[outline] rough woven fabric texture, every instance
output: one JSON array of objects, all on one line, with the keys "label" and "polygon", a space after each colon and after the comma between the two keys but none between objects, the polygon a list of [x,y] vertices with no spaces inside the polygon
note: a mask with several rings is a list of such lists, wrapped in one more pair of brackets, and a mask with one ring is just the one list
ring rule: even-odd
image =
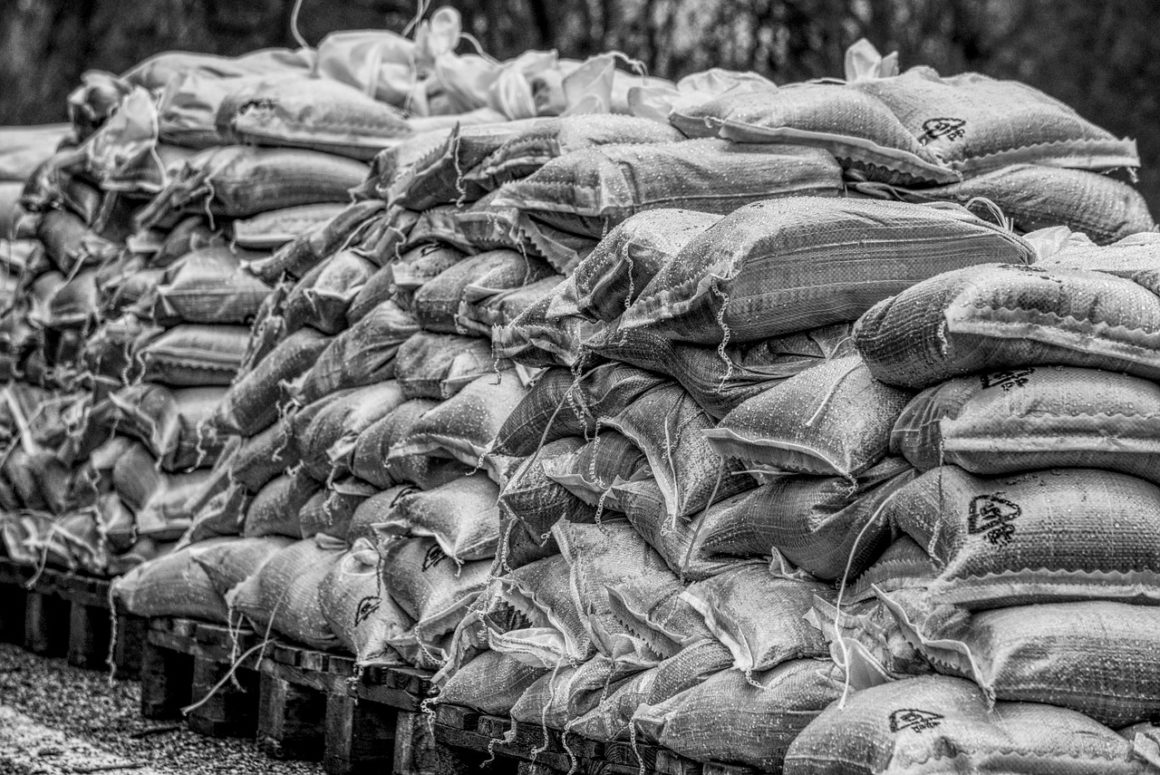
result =
[{"label": "rough woven fabric texture", "polygon": [[326,489],[312,497],[299,511],[298,516],[299,529],[304,538],[319,534],[349,543],[349,529],[358,506],[377,492],[376,488],[354,477],[347,477],[330,483]]},{"label": "rough woven fabric texture", "polygon": [[578,451],[585,444],[581,437],[566,437],[548,443],[537,452],[522,460],[504,484],[499,496],[498,505],[501,513],[519,522],[534,537],[546,536],[557,521],[586,522],[595,520],[595,509],[548,474],[555,462]]},{"label": "rough woven fabric texture", "polygon": [[351,466],[356,475],[380,487],[407,482],[414,484],[423,489],[429,489],[469,473],[476,467],[456,460],[437,457],[424,453],[405,455],[398,453],[399,446],[415,424],[440,404],[426,397],[406,401],[362,432],[356,443]]},{"label": "rough woven fabric texture", "polygon": [[1160,297],[1131,280],[1103,272],[1036,266],[977,266],[946,273],[921,282],[874,306],[856,323],[855,344],[875,377],[890,384],[920,389],[964,374],[1051,365],[1097,368],[1154,379],[1160,378]]},{"label": "rough woven fabric texture", "polygon": [[[612,489],[615,485],[652,477],[647,458],[637,445],[618,431],[604,429],[594,439],[571,451],[545,459],[543,466],[546,475],[587,504],[601,510],[623,511]],[[546,457],[547,445],[539,455]]]},{"label": "rough woven fabric texture", "polygon": [[838,580],[846,576],[853,578],[871,564],[890,542],[890,525],[882,510],[896,491],[915,477],[915,472],[900,458],[887,458],[862,474],[852,483],[844,478],[807,475],[773,476],[768,483],[715,504],[704,515],[697,549],[705,555],[715,557],[763,557],[779,555],[793,565],[820,579]]},{"label": "rough woven fabric texture", "polygon": [[843,707],[833,705],[812,721],[791,744],[785,758],[784,775],[894,775],[898,773],[933,772],[943,768],[985,773],[1018,772],[1039,775],[1084,771],[1124,775],[1148,772],[1149,766],[1134,754],[1131,741],[1075,711],[1036,703],[998,702],[992,707],[980,690],[967,680],[932,675],[888,683],[852,693]]},{"label": "rough woven fabric texture", "polygon": [[539,678],[547,672],[547,668],[526,664],[509,655],[494,651],[484,651],[456,671],[442,688],[438,696],[438,702],[469,707],[481,713],[492,715],[507,715],[525,690]]},{"label": "rough woven fabric texture", "polygon": [[372,542],[365,538],[354,543],[349,551],[343,554],[319,587],[319,600],[323,614],[342,646],[356,657],[358,664],[397,663],[402,660],[388,642],[402,640],[415,623],[383,590],[378,570],[379,556]]},{"label": "rough woven fabric texture", "polygon": [[143,367],[142,379],[175,387],[212,386],[228,386],[235,378],[241,365],[249,341],[249,329],[239,326],[185,324],[170,329],[135,351]]},{"label": "rough woven fabric texture", "polygon": [[354,239],[360,232],[373,224],[385,208],[385,203],[377,198],[350,204],[331,220],[299,235],[278,250],[268,259],[250,264],[248,270],[266,282],[272,284],[277,282],[284,276],[300,278],[327,257],[332,255]]},{"label": "rough woven fabric texture", "polygon": [[523,617],[527,626],[501,627],[492,617],[486,620],[490,646],[496,651],[511,655],[525,662],[548,668],[554,668],[562,664],[578,664],[595,654],[593,640],[572,592],[570,581],[570,565],[566,557],[556,554],[520,567],[496,579],[499,588],[498,599]]},{"label": "rough woven fabric texture", "polygon": [[427,282],[464,259],[465,255],[462,251],[440,244],[428,243],[409,250],[380,268],[367,280],[350,304],[347,310],[347,320],[349,324],[354,324],[380,303],[392,299],[403,308],[410,308],[414,293]]},{"label": "rough woven fabric texture", "polygon": [[451,481],[428,491],[416,491],[402,495],[393,502],[389,514],[375,526],[379,532],[402,535],[429,536],[435,539],[444,553],[458,563],[495,557],[500,534],[500,516],[497,501],[499,490],[497,485],[480,472]]},{"label": "rough woven fabric texture", "polygon": [[419,323],[424,330],[442,333],[466,333],[466,328],[461,318],[461,310],[474,295],[478,295],[481,289],[497,292],[527,285],[553,273],[551,268],[541,260],[510,250],[492,250],[456,262],[414,292],[412,307]]},{"label": "rough woven fabric texture", "polygon": [[277,477],[269,482],[255,495],[246,512],[242,533],[247,537],[259,537],[269,535],[280,535],[297,539],[302,537],[298,517],[299,511],[323,486],[300,469],[295,473]]},{"label": "rough woven fabric texture", "polygon": [[891,448],[922,471],[944,463],[957,465],[973,473],[991,475],[1034,469],[1064,467],[1089,467],[1115,470],[1160,482],[1160,388],[1154,382],[1124,374],[1070,367],[1028,367],[1014,371],[994,372],[953,379],[919,393],[900,414],[891,435]]},{"label": "rough woven fabric texture", "polygon": [[234,587],[255,573],[275,554],[291,545],[294,539],[270,536],[258,538],[241,538],[225,541],[207,541],[191,546],[190,551],[194,560],[205,571],[217,592],[223,596]]},{"label": "rough woven fabric texture", "polygon": [[990,478],[976,477],[952,465],[931,470],[900,489],[883,510],[890,523],[925,548],[940,572],[927,589],[933,600],[975,609],[1077,599],[1117,599],[1127,602],[1153,603],[1160,599],[1160,489],[1155,484],[1109,470],[1062,468]]},{"label": "rough woven fabric texture", "polygon": [[817,475],[834,475],[853,479],[881,461],[889,450],[890,430],[911,396],[908,391],[892,387],[876,380],[857,355],[832,360],[808,369],[743,403],[731,412],[715,427],[704,432],[708,442],[719,455],[735,457],[760,467]]},{"label": "rough woven fabric texture", "polygon": [[841,680],[837,666],[828,660],[802,660],[786,662],[771,670],[748,678],[739,671],[727,670],[658,704],[640,706],[634,715],[633,722],[639,731],[638,738],[652,741],[681,755],[698,761],[748,765],[766,771],[779,771],[791,742],[817,715],[841,695]]},{"label": "rough woven fabric texture", "polygon": [[441,334],[417,331],[399,345],[395,366],[395,374],[406,398],[429,398],[446,401],[482,375],[497,373],[511,366],[509,362],[493,357],[490,341],[453,334]]},{"label": "rough woven fabric texture", "polygon": [[191,251],[166,268],[155,291],[145,297],[144,304],[151,304],[152,317],[161,325],[171,325],[177,322],[216,324],[245,324],[255,317],[263,301],[271,292],[272,288],[260,279],[243,270],[243,263],[237,254],[225,247],[206,247]]},{"label": "rough woven fabric texture", "polygon": [[290,443],[288,432],[291,427],[289,423],[275,423],[267,429],[243,441],[234,456],[230,469],[231,477],[253,493],[260,491],[267,483],[298,463],[297,450]]},{"label": "rough woven fabric texture", "polygon": [[292,207],[258,214],[249,218],[235,220],[230,226],[235,243],[245,248],[256,249],[275,249],[294,240],[300,234],[309,232],[324,225],[340,214],[345,208],[344,204],[334,203]]},{"label": "rough woven fabric texture", "polygon": [[286,332],[291,332],[308,325],[326,334],[337,334],[347,328],[347,310],[361,289],[376,271],[376,266],[352,250],[341,250],[318,264],[298,281],[288,295],[283,306],[283,314]]},{"label": "rough woven fabric texture", "polygon": [[1115,729],[1153,717],[1160,705],[1160,661],[1156,635],[1160,630],[1160,608],[1105,601],[1054,603],[1010,607],[972,613],[950,605],[930,606],[919,591],[903,590],[884,597],[906,637],[939,672],[973,679],[989,698],[1008,701],[1039,702],[1076,710]]},{"label": "rough woven fabric texture", "polygon": [[[193,552],[189,548],[177,551],[135,568],[125,575],[113,580],[112,594],[118,605],[131,614],[144,617],[163,616],[186,616],[213,622],[226,623],[226,602],[216,589],[203,568],[194,559]],[[226,543],[231,539],[216,539],[200,544],[203,550]]]},{"label": "rough woven fabric texture", "polygon": [[1023,239],[950,203],[921,205],[865,199],[793,197],[760,202],[738,209],[688,243],[656,275],[620,319],[620,328],[652,328],[678,341],[715,345],[725,342],[746,343],[835,323],[854,321],[877,302],[943,272],[986,263],[1031,263],[1034,251]]},{"label": "rough woven fabric texture", "polygon": [[350,457],[356,447],[358,436],[370,426],[403,403],[402,391],[394,380],[388,380],[349,390],[339,390],[309,405],[291,417],[291,445],[295,448],[297,457],[308,472],[317,479],[324,480],[349,473]]}]

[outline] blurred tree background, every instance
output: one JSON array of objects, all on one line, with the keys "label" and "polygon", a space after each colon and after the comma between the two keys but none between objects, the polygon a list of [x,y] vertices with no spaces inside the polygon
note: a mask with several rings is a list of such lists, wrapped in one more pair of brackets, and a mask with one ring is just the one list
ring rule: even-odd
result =
[{"label": "blurred tree background", "polygon": [[[970,69],[997,77],[1021,79],[1074,106],[1080,113],[1117,134],[1137,138],[1145,165],[1140,184],[1155,213],[1160,214],[1160,75],[1160,3],[1149,0],[712,0],[435,0],[459,8],[466,27],[492,56],[505,59],[529,48],[556,49],[563,56],[580,58],[614,48],[646,63],[650,74],[673,78],[714,66],[758,71],[779,83],[823,76],[841,76],[844,48],[860,37],[868,37],[883,53],[898,50],[903,68],[925,63],[948,75]],[[235,55],[262,46],[295,46],[291,31],[292,0],[5,0],[0,3],[0,123],[23,124],[65,120],[65,97],[86,68],[120,72],[152,53],[173,48]],[[401,31],[415,13],[415,2],[401,0],[304,0],[298,27],[311,45],[337,29],[382,28]]]}]

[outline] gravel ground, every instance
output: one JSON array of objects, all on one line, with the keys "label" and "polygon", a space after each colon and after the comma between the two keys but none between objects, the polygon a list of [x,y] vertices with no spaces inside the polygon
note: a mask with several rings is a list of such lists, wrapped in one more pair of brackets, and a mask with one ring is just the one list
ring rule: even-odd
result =
[{"label": "gravel ground", "polygon": [[[271,773],[282,775],[322,775],[320,764],[271,760],[259,752],[253,740],[208,738],[194,734],[181,725],[144,719],[139,713],[140,686],[137,682],[117,681],[110,688],[106,673],[72,668],[62,659],[39,658],[13,645],[0,643],[0,712],[6,707],[44,726],[129,761],[138,767],[191,775]],[[84,772],[83,767],[52,767],[50,760],[59,755],[50,750],[44,758],[44,767],[33,768],[0,758],[0,773],[65,772]]]}]

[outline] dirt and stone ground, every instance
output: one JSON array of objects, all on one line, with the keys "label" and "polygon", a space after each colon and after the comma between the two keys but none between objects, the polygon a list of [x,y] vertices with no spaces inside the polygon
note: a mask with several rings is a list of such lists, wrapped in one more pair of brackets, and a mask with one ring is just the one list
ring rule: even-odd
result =
[{"label": "dirt and stone ground", "polygon": [[95,773],[102,775],[207,775],[274,773],[281,775],[322,775],[319,764],[271,760],[259,752],[253,740],[208,738],[196,735],[178,723],[146,720],[139,713],[139,683],[119,680],[110,685],[107,673],[72,668],[62,659],[44,659],[9,644],[0,644],[0,775],[77,775]]}]

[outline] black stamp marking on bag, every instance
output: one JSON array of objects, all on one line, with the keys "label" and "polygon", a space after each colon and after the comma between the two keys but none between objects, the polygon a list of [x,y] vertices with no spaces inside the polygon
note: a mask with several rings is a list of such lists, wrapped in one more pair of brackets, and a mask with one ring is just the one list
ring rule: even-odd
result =
[{"label": "black stamp marking on bag", "polygon": [[438,545],[432,545],[426,552],[421,567],[421,571],[425,571],[435,566],[445,559],[446,555]]},{"label": "black stamp marking on bag", "polygon": [[905,729],[909,729],[916,733],[937,727],[943,718],[940,714],[919,709],[904,708],[895,711],[890,715],[889,722],[891,732],[896,733]]},{"label": "black stamp marking on bag", "polygon": [[999,371],[981,375],[982,389],[1000,387],[1005,393],[1016,387],[1022,388],[1028,384],[1028,377],[1034,373],[1034,367],[1014,370]]},{"label": "black stamp marking on bag", "polygon": [[1010,543],[1016,531],[1013,521],[1021,515],[1021,507],[1011,501],[1001,497],[1000,493],[977,496],[971,500],[968,515],[968,528],[970,535],[981,534],[994,546],[1003,546]]},{"label": "black stamp marking on bag", "polygon": [[960,118],[936,117],[924,121],[922,126],[924,133],[919,139],[920,144],[924,145],[940,138],[944,138],[949,141],[961,140],[965,135],[965,120]]},{"label": "black stamp marking on bag", "polygon": [[356,627],[378,610],[381,604],[381,598],[378,596],[369,596],[361,599],[356,608],[354,624]]}]

